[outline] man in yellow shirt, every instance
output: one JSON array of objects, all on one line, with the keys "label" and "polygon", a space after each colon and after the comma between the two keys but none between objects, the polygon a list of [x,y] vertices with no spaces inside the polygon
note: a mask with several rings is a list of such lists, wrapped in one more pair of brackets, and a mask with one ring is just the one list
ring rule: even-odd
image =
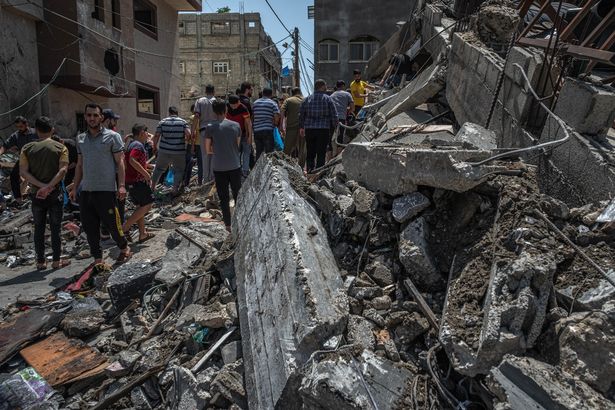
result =
[{"label": "man in yellow shirt", "polygon": [[361,70],[353,70],[354,79],[351,83],[350,88],[354,103],[355,107],[354,113],[356,116],[365,104],[365,100],[369,93],[369,91],[373,91],[374,87],[370,86],[367,82],[361,80]]}]

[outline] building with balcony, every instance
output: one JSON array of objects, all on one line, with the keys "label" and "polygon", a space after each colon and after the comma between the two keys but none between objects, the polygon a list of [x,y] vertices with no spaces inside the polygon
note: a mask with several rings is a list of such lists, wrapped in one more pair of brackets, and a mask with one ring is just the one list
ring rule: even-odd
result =
[{"label": "building with balcony", "polygon": [[352,73],[354,69],[364,70],[369,59],[379,48],[397,29],[396,22],[409,20],[418,2],[414,0],[392,1],[381,2],[365,0],[314,0],[315,35],[314,42],[316,47],[315,78],[325,79],[330,87],[334,86],[336,81],[342,79],[348,84],[352,79]]},{"label": "building with balcony", "polygon": [[43,21],[37,25],[38,51],[38,66],[41,84],[51,83],[41,102],[41,112],[55,119],[58,132],[63,137],[72,137],[85,129],[83,106],[90,101],[98,102],[105,108],[111,108],[121,116],[117,129],[122,135],[128,134],[135,122],[145,123],[152,131],[160,119],[166,117],[168,106],[180,104],[180,65],[177,56],[177,31],[178,11],[201,11],[201,0],[73,0],[65,1],[43,0]]},{"label": "building with balcony", "polygon": [[222,96],[234,92],[243,81],[250,81],[254,86],[254,96],[265,87],[272,87],[276,93],[280,90],[281,56],[279,50],[263,27],[259,13],[181,13],[178,21],[181,88],[181,102],[180,115],[186,116],[190,114],[190,106],[194,103],[196,98],[203,95],[206,84],[214,85],[217,95]]}]

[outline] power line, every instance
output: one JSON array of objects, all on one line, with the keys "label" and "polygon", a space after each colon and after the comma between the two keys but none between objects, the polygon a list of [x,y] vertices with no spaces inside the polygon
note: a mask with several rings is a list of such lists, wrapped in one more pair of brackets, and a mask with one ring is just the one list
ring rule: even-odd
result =
[{"label": "power line", "polygon": [[265,0],[265,1],[277,19],[288,33],[292,36],[292,34],[291,32],[279,16],[275,10],[269,2],[269,0]]}]

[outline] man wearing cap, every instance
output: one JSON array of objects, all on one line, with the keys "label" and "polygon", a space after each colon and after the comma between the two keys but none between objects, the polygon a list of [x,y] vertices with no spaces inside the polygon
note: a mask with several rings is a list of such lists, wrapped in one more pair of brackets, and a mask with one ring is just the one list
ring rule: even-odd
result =
[{"label": "man wearing cap", "polygon": [[[18,156],[20,154],[23,147],[30,142],[37,141],[38,137],[35,130],[29,127],[28,120],[22,116],[15,117],[14,123],[16,130],[6,141],[0,148],[0,156],[7,150],[14,148],[16,148]],[[19,160],[18,160],[11,171],[10,178],[11,189],[15,200],[20,203],[22,198],[21,191],[21,182]]]},{"label": "man wearing cap", "polygon": [[[336,84],[336,91],[330,95],[336,110],[339,121],[338,132],[336,142],[339,144],[345,144],[344,138],[345,136],[345,128],[340,125],[347,125],[347,119],[348,113],[354,112],[355,106],[352,95],[349,92],[345,91],[346,83],[342,80],[338,80]],[[338,145],[336,155],[340,153],[341,149],[340,145]]]},{"label": "man wearing cap", "polygon": [[158,124],[154,138],[154,151],[157,155],[156,164],[152,179],[152,190],[154,190],[160,178],[166,169],[172,165],[174,170],[174,178],[172,196],[178,195],[180,187],[183,181],[185,167],[186,143],[191,140],[191,133],[189,124],[178,116],[178,110],[175,106],[171,106],[168,110],[169,116],[163,120]]},{"label": "man wearing cap", "polygon": [[117,122],[120,118],[120,116],[113,111],[114,110],[108,108],[103,110],[103,125],[104,127],[113,131],[118,131],[116,130],[117,124]]}]

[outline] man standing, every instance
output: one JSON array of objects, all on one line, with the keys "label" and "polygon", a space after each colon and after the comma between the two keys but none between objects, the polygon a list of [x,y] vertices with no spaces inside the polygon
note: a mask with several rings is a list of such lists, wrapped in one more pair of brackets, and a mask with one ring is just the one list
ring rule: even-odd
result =
[{"label": "man standing", "polygon": [[231,95],[228,99],[228,104],[226,116],[227,119],[236,122],[240,125],[242,135],[241,142],[240,156],[242,172],[243,177],[247,177],[250,169],[250,156],[253,138],[252,135],[252,124],[250,114],[246,107],[241,103],[239,97],[235,95]]},{"label": "man standing", "polygon": [[253,89],[251,83],[247,82],[243,82],[240,86],[239,93],[239,97],[240,101],[246,108],[250,114],[252,121],[253,119],[253,113],[251,100],[252,94]]},{"label": "man standing", "polygon": [[172,165],[174,170],[174,178],[172,194],[174,196],[178,195],[183,182],[187,141],[190,141],[191,136],[190,127],[186,121],[178,117],[178,109],[172,105],[168,110],[169,116],[163,120],[158,124],[154,138],[154,151],[157,155],[156,164],[151,183],[151,189],[154,190],[162,174]]},{"label": "man standing", "polygon": [[206,154],[204,147],[205,129],[210,122],[216,120],[216,116],[213,112],[212,105],[212,101],[215,97],[215,90],[213,85],[207,85],[205,89],[205,96],[198,99],[195,104],[193,121],[192,126],[192,132],[195,137],[193,138],[200,138],[200,149],[202,150],[203,172],[203,179],[205,183],[212,181],[214,177],[211,165],[211,157]]},{"label": "man standing", "polygon": [[212,107],[216,117],[216,121],[211,122],[206,128],[205,135],[205,148],[207,153],[213,156],[213,169],[215,177],[215,183],[226,228],[230,233],[231,225],[231,221],[229,187],[230,186],[235,201],[237,200],[239,191],[241,184],[241,171],[240,164],[239,147],[241,139],[241,129],[238,123],[225,119],[226,109],[226,105],[224,101],[220,99],[215,99],[212,103]]},{"label": "man standing", "polygon": [[[5,151],[13,148],[17,148],[17,154],[19,155],[22,149],[26,144],[37,140],[38,139],[37,135],[33,129],[29,127],[28,120],[22,116],[15,117],[14,123],[16,130],[6,141],[3,146],[0,147],[0,155],[2,155]],[[18,160],[15,164],[10,175],[10,181],[13,197],[17,203],[21,203],[22,196],[21,192],[21,188],[20,165]]]},{"label": "man standing", "polygon": [[358,114],[365,104],[365,100],[368,95],[368,91],[375,89],[366,82],[361,79],[361,70],[353,70],[354,78],[350,86],[352,96],[354,100],[355,110],[355,114]]},{"label": "man standing", "polygon": [[314,93],[305,99],[301,106],[299,122],[300,130],[300,136],[306,139],[307,156],[306,160],[308,173],[315,169],[325,165],[325,157],[332,131],[338,126],[338,114],[331,98],[326,93],[327,84],[324,80],[320,79],[315,82],[315,89]]},{"label": "man standing", "polygon": [[[186,168],[184,174],[184,186],[188,186],[192,177],[193,157],[196,157],[197,167],[197,181],[198,185],[202,185],[203,179],[203,159],[200,144],[200,137],[198,132],[191,132],[190,143],[186,147]],[[192,104],[190,108],[191,114],[189,123],[191,126],[194,122],[194,114],[195,104]]]},{"label": "man standing", "polygon": [[272,88],[265,88],[262,93],[262,97],[255,101],[253,105],[254,120],[253,124],[254,134],[254,138],[256,146],[256,162],[263,152],[268,153],[274,151],[274,130],[278,125],[280,121],[280,111],[277,103],[272,100],[273,92]]},{"label": "man standing", "polygon": [[139,231],[139,237],[138,242],[141,243],[155,236],[147,232],[145,226],[145,215],[151,210],[154,199],[152,191],[150,187],[151,183],[151,177],[148,170],[147,155],[144,145],[148,138],[147,127],[142,124],[135,124],[132,129],[132,140],[128,145],[125,151],[126,171],[126,185],[132,201],[138,207],[126,221],[123,226],[123,231],[129,233],[132,226],[137,223]]},{"label": "man standing", "polygon": [[52,250],[52,268],[56,269],[67,266],[70,262],[61,260],[61,228],[63,209],[63,194],[60,187],[60,183],[66,174],[68,165],[68,150],[63,144],[52,139],[53,127],[51,120],[46,117],[41,117],[35,121],[35,127],[38,134],[39,140],[35,142],[30,142],[23,147],[20,157],[20,174],[32,187],[31,194],[34,229],[34,240],[37,263],[37,270],[46,270],[45,247],[45,230],[48,216],[49,221]]},{"label": "man standing", "polygon": [[77,136],[78,159],[73,187],[69,195],[72,201],[76,201],[78,188],[81,184],[81,192],[79,196],[80,215],[83,228],[86,234],[91,254],[94,258],[96,264],[102,263],[103,254],[100,243],[100,224],[105,224],[121,252],[116,262],[122,263],[132,256],[122,229],[119,213],[116,204],[116,197],[123,201],[126,195],[125,182],[125,164],[123,160],[123,141],[119,134],[102,126],[102,108],[97,103],[88,103],[85,108],[85,114],[88,130]]},{"label": "man standing", "polygon": [[305,140],[299,136],[299,112],[303,99],[299,86],[292,89],[292,96],[286,99],[283,104],[281,109],[283,117],[286,119],[286,125],[284,147],[285,154],[292,155],[294,150],[297,149],[297,156],[299,164],[303,170],[305,163],[305,159],[306,155],[305,150]]},{"label": "man standing", "polygon": [[[346,125],[348,113],[354,112],[354,102],[351,94],[345,90],[346,85],[342,79],[336,82],[336,91],[330,96],[336,109],[338,119],[340,124]],[[338,125],[337,142],[339,144],[345,144],[344,138],[346,129]],[[341,147],[338,144],[336,156],[341,151]]]}]

